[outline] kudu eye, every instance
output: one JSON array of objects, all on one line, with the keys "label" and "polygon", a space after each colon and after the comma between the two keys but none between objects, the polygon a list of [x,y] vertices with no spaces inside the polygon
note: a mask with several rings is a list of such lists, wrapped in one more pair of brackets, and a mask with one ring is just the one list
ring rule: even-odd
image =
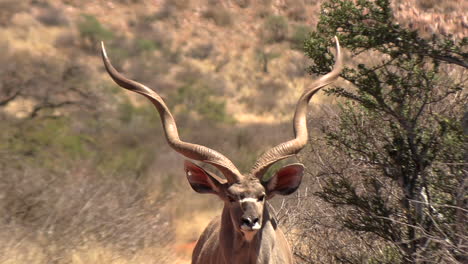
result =
[{"label": "kudu eye", "polygon": [[236,201],[236,199],[235,198],[231,196],[227,196],[230,203],[231,202],[232,203]]},{"label": "kudu eye", "polygon": [[265,196],[263,193],[262,195],[258,197],[258,201],[264,201],[265,197]]}]

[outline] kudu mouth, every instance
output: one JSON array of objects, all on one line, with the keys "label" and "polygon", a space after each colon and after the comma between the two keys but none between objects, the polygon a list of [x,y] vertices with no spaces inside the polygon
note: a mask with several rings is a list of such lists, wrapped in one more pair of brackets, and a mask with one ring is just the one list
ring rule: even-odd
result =
[{"label": "kudu mouth", "polygon": [[255,232],[261,229],[261,224],[259,218],[253,218],[249,217],[247,218],[243,218],[241,222],[240,228],[242,232]]},{"label": "kudu mouth", "polygon": [[261,224],[257,223],[252,226],[249,226],[245,224],[241,224],[240,229],[243,232],[255,232],[261,229]]},{"label": "kudu mouth", "polygon": [[244,237],[246,241],[251,241],[257,233],[262,227],[261,223],[258,221],[252,224],[242,223],[239,228]]}]

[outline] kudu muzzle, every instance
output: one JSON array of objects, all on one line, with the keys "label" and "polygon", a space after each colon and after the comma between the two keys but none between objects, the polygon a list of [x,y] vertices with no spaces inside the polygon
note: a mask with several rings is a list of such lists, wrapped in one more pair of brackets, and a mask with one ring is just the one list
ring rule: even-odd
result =
[{"label": "kudu muzzle", "polygon": [[243,210],[243,214],[241,217],[241,225],[240,227],[242,231],[255,231],[260,229],[261,227],[261,216],[257,210],[257,207],[254,202],[245,202],[241,204],[241,206]]}]

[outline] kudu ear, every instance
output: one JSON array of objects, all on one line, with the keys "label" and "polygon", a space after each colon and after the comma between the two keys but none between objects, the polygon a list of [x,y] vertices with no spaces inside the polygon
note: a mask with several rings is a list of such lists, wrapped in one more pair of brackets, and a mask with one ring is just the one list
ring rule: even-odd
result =
[{"label": "kudu ear", "polygon": [[270,179],[265,185],[268,196],[270,198],[274,196],[274,194],[287,195],[291,194],[297,190],[301,183],[304,170],[304,165],[297,163],[283,167],[272,177]]},{"label": "kudu ear", "polygon": [[218,194],[220,192],[220,188],[222,184],[219,180],[215,178],[202,168],[189,161],[186,160],[184,163],[185,168],[186,176],[193,190],[199,193],[207,193]]}]

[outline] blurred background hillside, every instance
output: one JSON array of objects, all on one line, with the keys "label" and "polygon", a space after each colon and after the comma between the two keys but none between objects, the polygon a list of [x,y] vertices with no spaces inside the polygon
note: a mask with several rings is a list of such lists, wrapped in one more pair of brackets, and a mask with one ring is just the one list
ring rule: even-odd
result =
[{"label": "blurred background hillside", "polygon": [[[118,0],[111,1],[45,0],[0,0],[0,249],[0,263],[188,263],[192,245],[211,217],[219,213],[222,203],[214,203],[215,197],[195,194],[186,182],[183,172],[183,159],[166,145],[157,112],[147,101],[116,86],[105,73],[100,57],[99,42],[104,40],[110,58],[116,67],[128,77],[155,89],[166,101],[174,114],[184,140],[208,146],[225,154],[243,171],[249,169],[256,157],[269,147],[292,137],[291,121],[294,106],[303,89],[316,77],[307,72],[311,63],[304,53],[304,42],[318,24],[322,0]],[[459,41],[468,34],[467,2],[462,0],[439,1],[431,0],[392,1],[396,22],[429,38],[435,34]],[[312,122],[321,121],[322,107],[333,108],[337,98],[320,93],[313,100],[310,109],[314,111]],[[319,129],[312,129],[313,136],[320,135]],[[342,79],[340,85],[350,85]],[[281,213],[281,203],[277,201]]]}]

